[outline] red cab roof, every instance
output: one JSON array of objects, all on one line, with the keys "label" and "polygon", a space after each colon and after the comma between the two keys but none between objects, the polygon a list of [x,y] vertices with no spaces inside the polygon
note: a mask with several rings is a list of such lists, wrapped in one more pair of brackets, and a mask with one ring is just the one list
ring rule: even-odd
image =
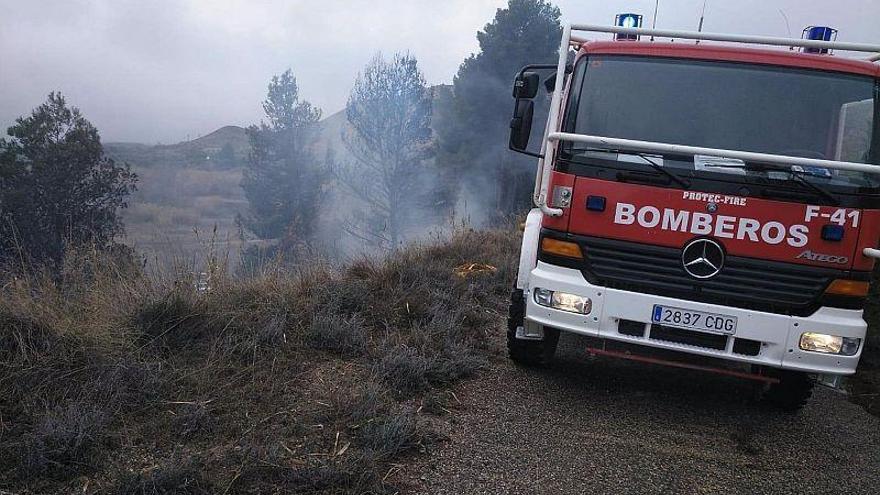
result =
[{"label": "red cab roof", "polygon": [[830,55],[811,54],[781,49],[764,49],[714,44],[704,42],[697,44],[691,41],[677,42],[611,41],[593,41],[582,44],[581,54],[630,55],[640,55],[662,57],[741,62],[822,70],[880,77],[880,64],[862,60],[843,58]]}]

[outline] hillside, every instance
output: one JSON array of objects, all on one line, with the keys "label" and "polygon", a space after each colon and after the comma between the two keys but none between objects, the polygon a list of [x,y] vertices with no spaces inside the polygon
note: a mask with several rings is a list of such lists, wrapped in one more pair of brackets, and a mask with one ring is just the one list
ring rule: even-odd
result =
[{"label": "hillside", "polygon": [[[110,142],[104,144],[105,151],[111,158],[144,167],[168,165],[201,167],[215,165],[210,162],[215,161],[225,146],[230,146],[234,159],[240,162],[246,157],[249,150],[249,143],[244,128],[236,126],[224,126],[204,136],[192,140],[170,145],[151,145],[136,143],[118,143]],[[223,163],[217,166],[233,166],[233,163]]]},{"label": "hillside", "polygon": [[[452,386],[484,367],[495,350],[514,264],[515,231],[462,232],[443,245],[410,248],[385,261],[364,260],[338,270],[323,262],[295,274],[277,271],[242,280],[213,272],[210,292],[197,293],[188,274],[154,275],[84,253],[80,266],[70,266],[70,275],[90,271],[91,277],[70,276],[62,286],[38,278],[0,284],[0,412],[0,492],[29,493],[209,494],[228,493],[396,493],[407,483],[399,463],[442,442],[436,430],[456,407]],[[492,267],[473,271],[474,262]]]},{"label": "hillside", "polygon": [[[585,358],[583,341],[565,336],[556,363],[544,370],[514,367],[504,355],[505,308],[516,267],[519,233],[510,229],[484,232],[463,231],[431,246],[410,246],[383,260],[364,259],[346,266],[318,261],[296,272],[268,271],[247,280],[214,271],[209,292],[197,292],[188,274],[153,275],[88,252],[70,262],[62,284],[38,277],[0,284],[0,406],[0,490],[20,494],[260,494],[264,493],[379,494],[410,493],[875,493],[880,479],[880,421],[841,395],[819,388],[803,412],[792,415],[761,407],[750,400],[753,391],[742,381],[693,371]],[[861,374],[878,373],[877,362],[866,359]],[[876,389],[864,391],[878,402]]]}]

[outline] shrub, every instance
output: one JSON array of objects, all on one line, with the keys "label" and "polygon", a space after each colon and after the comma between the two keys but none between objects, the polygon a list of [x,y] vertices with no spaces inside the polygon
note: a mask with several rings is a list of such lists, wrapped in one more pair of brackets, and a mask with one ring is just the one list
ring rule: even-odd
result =
[{"label": "shrub", "polygon": [[123,476],[115,491],[116,495],[209,495],[217,492],[209,481],[205,478],[200,467],[193,463],[180,464],[176,463],[167,465],[147,473],[140,473]]},{"label": "shrub", "polygon": [[146,302],[136,313],[133,317],[132,325],[140,332],[142,338],[146,343],[169,350],[177,349],[189,346],[203,338],[206,330],[207,324],[204,316],[194,302],[186,298],[179,291],[174,291],[156,300]]},{"label": "shrub", "polygon": [[314,464],[295,468],[269,463],[254,463],[246,467],[242,471],[237,484],[246,485],[251,489],[256,488],[255,493],[310,493],[314,492],[329,493],[377,494],[387,493],[381,479],[375,460],[369,456],[348,456],[315,462]]},{"label": "shrub", "polygon": [[329,351],[344,356],[357,356],[365,353],[368,341],[367,331],[361,318],[356,316],[348,317],[333,315],[320,314],[313,317],[306,336],[307,343],[312,349]]},{"label": "shrub", "polygon": [[471,376],[486,365],[486,359],[476,354],[471,346],[455,342],[446,342],[431,360],[426,375],[431,384],[437,386],[448,386],[464,378]]},{"label": "shrub", "polygon": [[286,340],[286,331],[288,323],[286,315],[270,315],[264,320],[256,323],[257,329],[254,343],[257,347],[272,348],[282,345]]},{"label": "shrub", "polygon": [[348,383],[344,383],[331,395],[331,407],[335,416],[354,423],[360,423],[372,419],[386,411],[389,406],[389,401],[382,387],[374,381],[369,379],[361,379]]},{"label": "shrub", "polygon": [[57,408],[48,413],[25,440],[21,459],[20,474],[29,477],[42,476],[55,479],[64,479],[96,469],[103,455],[107,415],[93,404],[74,403],[62,408]]},{"label": "shrub", "polygon": [[196,403],[194,404],[185,404],[175,417],[172,426],[172,431],[177,437],[188,440],[204,435],[207,435],[215,431],[216,424],[216,420],[204,403]]},{"label": "shrub", "polygon": [[39,356],[49,353],[52,348],[58,345],[60,339],[53,330],[44,324],[32,318],[15,315],[0,306],[0,348],[0,363],[5,363],[10,365],[31,362]]},{"label": "shrub", "polygon": [[374,454],[378,459],[390,459],[405,451],[420,445],[427,438],[415,415],[409,412],[400,412],[366,424],[359,430],[359,439],[363,447]]},{"label": "shrub", "polygon": [[93,394],[95,403],[102,404],[107,408],[114,411],[123,410],[133,410],[157,396],[161,386],[158,366],[145,364],[132,360],[126,361],[123,360],[103,367],[94,372],[95,376]]},{"label": "shrub", "polygon": [[373,373],[387,383],[399,397],[407,397],[427,389],[429,385],[427,376],[431,363],[430,359],[423,356],[414,349],[403,345],[397,345],[383,349],[381,358],[372,366]]}]

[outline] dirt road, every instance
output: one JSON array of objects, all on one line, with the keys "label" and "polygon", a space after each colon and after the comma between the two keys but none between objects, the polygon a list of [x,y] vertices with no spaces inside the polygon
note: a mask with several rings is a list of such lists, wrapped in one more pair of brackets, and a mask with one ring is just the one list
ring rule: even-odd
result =
[{"label": "dirt road", "polygon": [[797,416],[770,411],[751,402],[749,390],[736,380],[693,372],[585,358],[576,339],[563,337],[556,365],[546,371],[525,370],[499,358],[488,371],[456,392],[461,409],[444,433],[449,437],[408,469],[417,493],[435,494],[556,493],[823,493],[880,494],[880,420],[832,391],[817,389],[809,405]]}]

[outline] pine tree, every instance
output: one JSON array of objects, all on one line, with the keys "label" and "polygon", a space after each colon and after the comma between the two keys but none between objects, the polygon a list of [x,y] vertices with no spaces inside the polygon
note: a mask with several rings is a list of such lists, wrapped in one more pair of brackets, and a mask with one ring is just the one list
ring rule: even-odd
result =
[{"label": "pine tree", "polygon": [[428,182],[425,176],[430,159],[434,153],[431,127],[432,107],[432,95],[414,57],[407,54],[397,54],[388,62],[379,55],[371,61],[357,79],[345,110],[350,131],[343,136],[349,152],[355,158],[352,163],[337,163],[334,168],[335,174],[366,206],[365,210],[354,215],[348,229],[350,233],[370,243],[392,249],[397,248],[404,240],[427,196]]},{"label": "pine tree", "polygon": [[[507,150],[509,125],[513,103],[511,92],[513,79],[524,65],[532,63],[556,63],[561,35],[560,10],[545,0],[510,0],[507,8],[497,10],[494,20],[477,33],[480,52],[469,57],[462,63],[455,78],[451,106],[436,127],[439,144],[438,161],[448,178],[447,187],[454,190],[461,183],[475,185],[486,206],[501,214],[508,214],[528,207],[534,178],[535,161]],[[538,100],[535,118],[536,127],[542,128],[547,105]]]},{"label": "pine tree", "polygon": [[20,117],[7,131],[9,139],[0,139],[0,263],[24,257],[57,268],[69,248],[84,244],[99,248],[114,246],[114,238],[124,230],[119,211],[127,206],[126,199],[136,188],[137,177],[127,164],[119,164],[105,156],[98,131],[75,107],[68,107],[63,94],[52,92],[45,103],[36,108],[28,118]]},{"label": "pine tree", "polygon": [[309,243],[314,233],[317,216],[316,210],[325,175],[317,165],[310,147],[321,113],[319,109],[300,99],[298,84],[291,71],[287,70],[279,76],[274,76],[269,84],[267,98],[262,105],[268,121],[246,128],[251,148],[244,172],[242,186],[249,203],[249,212],[239,219],[240,224],[259,238],[279,241],[280,249],[289,250]]}]

